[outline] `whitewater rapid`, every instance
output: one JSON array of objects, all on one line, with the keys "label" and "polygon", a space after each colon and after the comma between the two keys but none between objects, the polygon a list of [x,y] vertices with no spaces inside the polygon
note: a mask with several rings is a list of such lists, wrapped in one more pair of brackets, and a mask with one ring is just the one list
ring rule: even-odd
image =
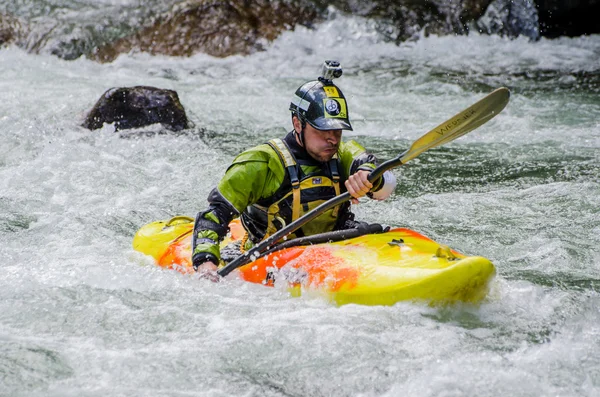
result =
[{"label": "whitewater rapid", "polygon": [[[262,53],[218,59],[203,55],[180,59],[129,53],[108,64],[30,54],[12,47],[0,49],[0,396],[344,396],[597,396],[600,392],[600,36],[537,41],[509,40],[494,36],[428,37],[398,46],[382,42],[363,19],[338,17],[312,30],[301,28],[285,33]],[[290,298],[285,290],[245,284],[233,278],[219,285],[161,269],[130,248],[133,235],[142,224],[176,215],[192,215],[205,208],[207,195],[238,151],[283,134],[290,128],[288,106],[293,91],[305,81],[315,78],[324,59],[339,59],[345,71],[339,83],[347,98],[354,131],[344,135],[359,141],[384,160],[406,149],[413,140],[501,85],[512,90],[511,102],[501,114],[481,128],[394,171],[399,184],[391,200],[380,203],[365,201],[354,208],[360,219],[412,228],[465,253],[490,257],[498,271],[488,300],[479,306],[430,307],[419,303],[401,303],[391,307],[333,306],[317,297]],[[93,132],[80,127],[86,113],[107,88],[146,85],[176,90],[195,127],[182,134],[163,133],[159,125],[132,132],[115,133],[112,125]]]}]

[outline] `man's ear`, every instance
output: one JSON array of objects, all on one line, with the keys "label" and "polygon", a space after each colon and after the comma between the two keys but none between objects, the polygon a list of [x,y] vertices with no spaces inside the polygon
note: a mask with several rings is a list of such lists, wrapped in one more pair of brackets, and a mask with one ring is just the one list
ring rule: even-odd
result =
[{"label": "man's ear", "polygon": [[302,130],[302,124],[298,117],[297,116],[293,116],[293,118],[292,118],[294,130],[295,130],[297,134],[300,134]]}]

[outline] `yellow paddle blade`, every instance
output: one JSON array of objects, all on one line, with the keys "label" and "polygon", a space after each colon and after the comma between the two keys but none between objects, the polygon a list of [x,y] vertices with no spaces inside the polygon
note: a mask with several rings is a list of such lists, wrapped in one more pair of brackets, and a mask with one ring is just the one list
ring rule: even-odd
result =
[{"label": "yellow paddle blade", "polygon": [[451,141],[469,132],[485,123],[502,111],[509,101],[510,92],[505,86],[497,89],[485,97],[468,108],[442,123],[424,135],[412,144],[410,148],[404,153],[400,159],[403,164],[416,157],[423,152]]}]

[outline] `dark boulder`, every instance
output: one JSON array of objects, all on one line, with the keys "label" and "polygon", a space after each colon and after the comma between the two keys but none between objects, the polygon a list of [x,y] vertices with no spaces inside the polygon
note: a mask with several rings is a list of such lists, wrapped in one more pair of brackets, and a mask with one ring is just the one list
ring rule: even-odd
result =
[{"label": "dark boulder", "polygon": [[106,91],[91,110],[83,123],[83,127],[93,130],[101,128],[106,123],[114,123],[115,130],[120,130],[141,127],[159,123],[165,128],[175,132],[191,127],[190,123],[187,118],[185,110],[180,102],[176,91],[145,86],[134,86],[136,87],[112,88]]}]

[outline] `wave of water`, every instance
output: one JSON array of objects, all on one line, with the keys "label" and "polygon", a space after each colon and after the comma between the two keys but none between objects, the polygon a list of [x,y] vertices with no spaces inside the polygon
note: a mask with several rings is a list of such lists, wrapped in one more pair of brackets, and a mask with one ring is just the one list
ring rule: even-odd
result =
[{"label": "wave of water", "polygon": [[[0,395],[21,396],[250,396],[394,396],[398,395],[595,396],[600,390],[600,253],[600,98],[600,36],[533,42],[475,35],[464,37],[430,37],[400,46],[383,43],[363,19],[337,17],[314,30],[300,29],[284,34],[265,53],[221,59],[200,55],[184,59],[127,54],[104,66],[82,59],[70,62],[46,55],[32,55],[14,48],[0,50],[0,316]],[[385,160],[406,148],[413,140],[502,84],[513,91],[508,109],[486,125],[445,147],[428,152],[395,172],[400,183],[392,199],[384,203],[364,202],[355,211],[363,219],[411,227],[462,252],[490,257],[499,271],[488,301],[479,306],[431,307],[403,302],[392,307],[332,306],[316,297],[290,298],[286,291],[231,281],[218,285],[160,269],[131,249],[132,234],[144,223],[204,209],[207,194],[237,152],[289,129],[288,100],[302,81],[314,78],[323,59],[339,59],[346,70],[339,83],[348,97],[355,138]],[[154,134],[114,133],[111,125],[92,133],[79,126],[84,115],[107,88],[140,84],[175,89],[197,127],[185,134],[162,134],[157,125],[143,130]]]}]

